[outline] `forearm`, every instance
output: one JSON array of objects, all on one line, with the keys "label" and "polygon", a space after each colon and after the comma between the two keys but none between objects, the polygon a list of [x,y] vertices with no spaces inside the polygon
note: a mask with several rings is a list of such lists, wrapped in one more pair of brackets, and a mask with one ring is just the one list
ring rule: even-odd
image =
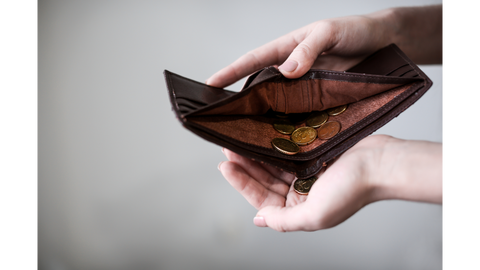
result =
[{"label": "forearm", "polygon": [[389,143],[385,146],[377,173],[374,177],[376,185],[373,200],[395,199],[435,203],[442,204],[442,144],[425,141],[403,140],[392,138]]},{"label": "forearm", "polygon": [[434,6],[412,7],[402,7],[389,9],[372,14],[373,15],[381,18],[381,21],[385,28],[384,31],[388,38],[389,43],[395,43],[410,58],[417,64],[442,64],[442,5],[436,5]]}]

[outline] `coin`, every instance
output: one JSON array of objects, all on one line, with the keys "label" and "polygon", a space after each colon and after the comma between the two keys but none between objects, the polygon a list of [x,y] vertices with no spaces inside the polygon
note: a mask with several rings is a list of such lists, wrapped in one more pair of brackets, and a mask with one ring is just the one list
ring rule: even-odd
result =
[{"label": "coin", "polygon": [[283,134],[292,134],[292,133],[295,129],[295,127],[290,121],[282,119],[279,119],[274,121],[273,126],[277,131]]},{"label": "coin", "polygon": [[327,110],[328,115],[333,116],[334,116],[338,115],[342,113],[347,109],[347,105],[343,105],[341,106],[335,107]]},{"label": "coin", "polygon": [[335,136],[341,129],[341,125],[339,122],[335,121],[330,121],[321,126],[318,130],[318,138],[324,140],[330,139],[331,138]]},{"label": "coin", "polygon": [[299,145],[307,145],[313,142],[317,136],[317,131],[311,127],[301,127],[293,131],[293,132],[291,136],[292,141]]},{"label": "coin", "polygon": [[298,145],[292,141],[289,140],[284,138],[274,138],[271,142],[273,148],[280,152],[284,154],[290,155],[294,155],[299,152],[300,149]]},{"label": "coin", "polygon": [[323,124],[328,120],[328,114],[325,112],[320,112],[316,111],[318,112],[314,112],[307,118],[306,123],[306,125],[311,126],[309,127],[317,128]]},{"label": "coin", "polygon": [[301,195],[307,195],[309,192],[311,188],[317,179],[316,177],[311,177],[307,179],[297,179],[294,183],[294,191]]}]

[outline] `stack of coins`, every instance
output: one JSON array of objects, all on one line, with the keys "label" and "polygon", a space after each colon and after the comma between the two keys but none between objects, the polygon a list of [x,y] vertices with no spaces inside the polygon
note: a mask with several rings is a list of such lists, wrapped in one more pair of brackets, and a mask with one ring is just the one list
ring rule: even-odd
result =
[{"label": "stack of coins", "polygon": [[277,113],[275,115],[279,118],[272,124],[275,130],[282,134],[289,135],[291,134],[291,140],[283,138],[275,138],[271,141],[273,148],[283,154],[290,155],[296,155],[300,150],[299,146],[307,145],[315,141],[317,137],[322,140],[327,140],[333,137],[341,131],[341,124],[336,121],[328,121],[329,116],[335,116],[341,114],[347,109],[347,105],[343,105],[338,107],[332,108],[325,111],[315,112],[311,113],[306,119],[306,126],[298,128],[289,120],[289,115]]}]

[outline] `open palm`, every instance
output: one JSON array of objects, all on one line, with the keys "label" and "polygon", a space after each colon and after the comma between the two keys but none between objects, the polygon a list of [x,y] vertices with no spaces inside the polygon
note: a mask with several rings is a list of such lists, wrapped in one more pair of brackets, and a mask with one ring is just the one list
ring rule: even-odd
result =
[{"label": "open palm", "polygon": [[373,185],[368,174],[368,168],[376,165],[381,155],[383,146],[390,136],[377,135],[366,138],[340,156],[324,170],[317,175],[318,179],[310,190],[308,196],[297,194],[293,189],[292,183],[296,180],[295,176],[268,165],[253,161],[226,149],[224,151],[229,161],[221,163],[219,169],[232,186],[244,196],[250,204],[259,210],[257,216],[264,218],[264,224],[256,224],[260,226],[267,226],[278,231],[310,231],[332,227],[340,223],[372,201],[372,193]]}]

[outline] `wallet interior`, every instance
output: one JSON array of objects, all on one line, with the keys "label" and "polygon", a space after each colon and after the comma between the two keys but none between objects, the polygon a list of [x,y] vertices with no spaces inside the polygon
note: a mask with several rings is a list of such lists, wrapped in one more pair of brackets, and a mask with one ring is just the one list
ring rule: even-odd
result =
[{"label": "wallet interior", "polygon": [[[187,128],[208,140],[262,160],[262,156],[270,156],[273,161],[293,172],[300,172],[305,176],[313,173],[313,169],[307,172],[314,163],[317,171],[319,156],[328,155],[319,159],[328,161],[336,153],[326,153],[330,151],[340,153],[399,114],[419,98],[417,90],[424,88],[425,92],[432,83],[396,46],[392,45],[379,51],[355,66],[344,72],[320,70],[311,70],[299,79],[287,79],[274,67],[265,68],[250,76],[241,92],[234,92],[209,86],[166,71],[165,72],[173,107],[179,118]],[[317,139],[309,145],[301,146],[298,155],[285,155],[273,149],[271,143],[272,139],[278,137],[289,139],[290,135],[281,134],[273,128],[273,122],[277,120],[277,113],[303,117],[314,111],[321,111],[348,103],[348,109],[338,116],[329,116],[328,121],[338,121],[341,125],[341,131],[329,140]],[[295,123],[296,128],[305,126],[305,120]],[[285,164],[282,160],[294,162]]]}]

